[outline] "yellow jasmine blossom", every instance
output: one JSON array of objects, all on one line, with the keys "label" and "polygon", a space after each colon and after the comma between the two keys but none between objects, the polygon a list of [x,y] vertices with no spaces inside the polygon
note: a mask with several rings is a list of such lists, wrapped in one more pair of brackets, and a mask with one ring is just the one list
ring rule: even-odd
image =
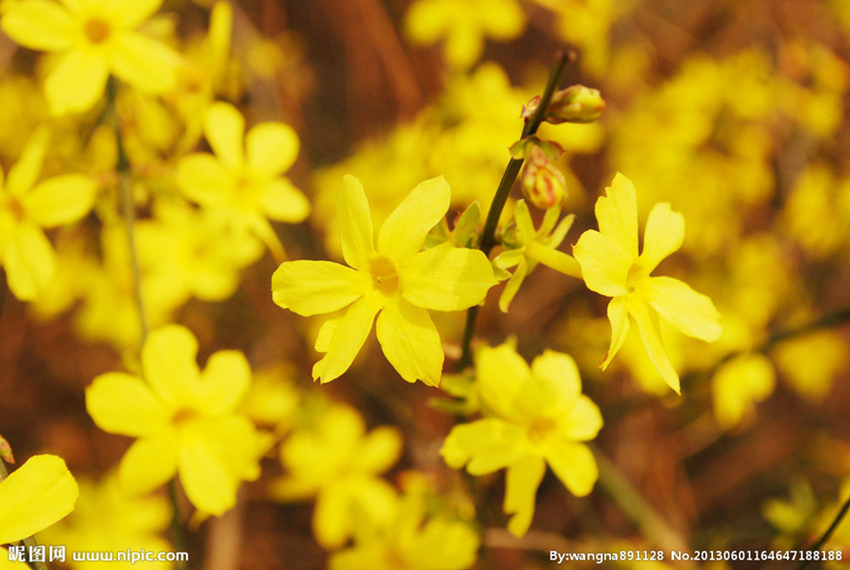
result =
[{"label": "yellow jasmine blossom", "polygon": [[[111,551],[115,552],[127,550],[157,552],[173,550],[169,542],[160,535],[168,528],[171,518],[171,507],[164,495],[128,495],[122,490],[115,472],[111,472],[99,482],[81,478],[79,482],[80,496],[74,512],[64,520],[39,535],[40,542],[47,544],[61,544],[71,551]],[[103,567],[103,561],[75,560],[70,557],[67,562],[73,570],[97,570]],[[167,570],[174,567],[173,562],[145,562],[144,567],[154,570]],[[130,570],[136,567],[131,560],[123,561],[114,561],[108,566],[114,570]]]},{"label": "yellow jasmine blossom", "polygon": [[74,222],[86,215],[94,203],[97,187],[95,180],[85,175],[73,174],[57,176],[37,183],[49,141],[47,131],[39,130],[31,138],[18,161],[10,170],[4,182],[0,168],[0,264],[5,268],[9,287],[16,297],[22,300],[32,300],[48,286],[56,269],[56,255],[42,228],[50,228]]},{"label": "yellow jasmine blossom", "polygon": [[509,305],[525,278],[540,263],[562,273],[576,277],[581,277],[581,271],[575,259],[565,253],[557,250],[570,228],[575,217],[574,215],[567,216],[557,223],[560,212],[560,206],[555,206],[547,209],[540,230],[535,230],[528,208],[524,200],[519,200],[515,206],[514,222],[505,232],[502,240],[506,249],[494,259],[493,264],[499,269],[505,270],[512,267],[516,267],[499,300],[500,309],[504,312],[508,311]]},{"label": "yellow jasmine blossom", "polygon": [[295,162],[299,149],[299,139],[294,130],[286,124],[275,122],[262,123],[251,128],[246,135],[244,118],[236,108],[226,103],[220,102],[211,105],[206,115],[204,133],[214,153],[193,153],[182,158],[178,165],[177,182],[186,197],[204,207],[223,213],[237,230],[247,230],[263,241],[277,257],[283,258],[283,249],[268,219],[294,224],[303,221],[310,212],[310,205],[306,198],[283,174]]},{"label": "yellow jasmine blossom", "polygon": [[40,531],[60,520],[72,511],[78,496],[78,486],[62,459],[52,455],[38,455],[32,457],[0,483],[0,544],[15,543]]},{"label": "yellow jasmine blossom", "polygon": [[576,364],[568,355],[548,350],[536,358],[530,368],[509,344],[493,348],[483,348],[476,353],[476,379],[482,402],[491,415],[473,422],[453,427],[440,452],[448,465],[454,468],[466,467],[469,474],[482,475],[507,467],[504,511],[512,515],[507,530],[519,537],[528,530],[534,513],[536,491],[544,475],[547,463],[571,493],[577,496],[589,495],[598,476],[598,467],[590,450],[583,442],[595,438],[603,423],[599,408],[586,396],[581,394],[581,382]]},{"label": "yellow jasmine blossom", "polygon": [[355,514],[358,509],[371,519],[383,520],[391,516],[395,493],[391,486],[378,476],[393,466],[399,459],[402,443],[401,435],[395,428],[384,426],[376,428],[367,434],[364,422],[358,412],[344,404],[333,404],[316,417],[316,425],[293,432],[281,445],[280,459],[288,474],[274,482],[270,490],[271,497],[281,501],[295,501],[316,497],[316,504],[313,519],[313,532],[319,544],[328,549],[342,546],[355,530]]},{"label": "yellow jasmine blossom", "polygon": [[108,77],[112,74],[139,90],[156,94],[167,92],[175,85],[178,55],[165,45],[135,30],[160,8],[163,0],[63,0],[56,2],[45,0],[22,0],[9,3],[0,23],[0,27],[16,42],[28,48],[60,54],[55,67],[45,80],[45,94],[52,113],[58,115],[89,110],[103,95]]},{"label": "yellow jasmine blossom", "polygon": [[484,51],[484,36],[503,41],[513,39],[519,36],[525,28],[526,16],[516,0],[417,0],[410,8],[405,17],[405,25],[408,36],[413,42],[424,45],[432,45],[444,37],[445,41],[443,49],[446,61],[452,67],[466,69],[472,66],[481,56]]},{"label": "yellow jasmine blossom", "polygon": [[650,212],[646,226],[642,253],[638,254],[638,227],[636,193],[633,182],[618,172],[604,196],[598,199],[595,210],[600,230],[587,230],[573,248],[574,255],[581,267],[581,273],[588,289],[612,298],[607,311],[612,327],[612,340],[607,354],[601,365],[604,370],[624,343],[630,328],[630,319],[636,323],[642,340],[654,365],[670,387],[680,393],[679,378],[665,351],[658,328],[657,313],[684,334],[707,341],[717,340],[721,334],[720,316],[710,299],[692,289],[682,281],[668,277],[650,277],[651,273],[663,259],[680,248],[684,237],[684,216],[671,210],[669,203],[656,204]]},{"label": "yellow jasmine blossom", "polygon": [[471,567],[475,564],[480,541],[477,533],[470,524],[456,518],[454,514],[440,512],[440,498],[424,489],[417,489],[425,484],[424,477],[416,473],[404,473],[403,484],[412,479],[422,479],[422,483],[417,482],[404,488],[404,495],[395,497],[391,509],[392,515],[381,522],[363,516],[354,534],[354,546],[330,555],[327,566],[331,570],[361,570],[366,568],[373,570],[463,570]]},{"label": "yellow jasmine blossom", "polygon": [[168,325],[150,333],[142,349],[141,360],[144,379],[125,373],[112,372],[98,376],[86,390],[87,410],[97,426],[107,432],[138,438],[122,458],[118,473],[119,481],[128,492],[147,492],[165,483],[178,473],[187,496],[201,512],[218,516],[234,506],[239,485],[244,480],[255,480],[260,474],[259,460],[265,442],[248,419],[235,411],[245,395],[251,381],[251,368],[241,352],[224,350],[212,354],[203,372],[196,365],[197,341],[187,328],[176,325]]},{"label": "yellow jasmine blossom", "polygon": [[346,308],[343,317],[330,319],[324,323],[316,341],[316,351],[327,353],[313,368],[313,377],[327,383],[347,371],[368,335],[377,314],[376,333],[385,356],[406,382],[414,382],[418,379],[433,387],[439,384],[444,357],[438,332],[427,310],[455,311],[466,309],[483,301],[488,289],[496,283],[490,263],[481,251],[454,247],[448,243],[420,252],[428,233],[444,216],[450,205],[451,191],[443,176],[418,184],[383,224],[375,242],[368,202],[363,187],[356,178],[347,174],[338,202],[338,219],[343,257],[348,267],[333,262],[301,260],[282,263],[275,273],[272,282],[274,302],[303,316],[331,313]]},{"label": "yellow jasmine blossom", "polygon": [[723,364],[713,377],[711,387],[713,397],[715,418],[720,427],[728,430],[754,418],[756,410],[756,403],[765,400],[773,393],[775,386],[775,372],[769,359],[763,355],[753,353],[739,356]]}]

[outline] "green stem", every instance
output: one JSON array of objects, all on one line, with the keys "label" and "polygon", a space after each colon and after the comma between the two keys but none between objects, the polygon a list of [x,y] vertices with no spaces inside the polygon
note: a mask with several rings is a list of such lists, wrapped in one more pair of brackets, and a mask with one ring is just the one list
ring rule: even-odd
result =
[{"label": "green stem", "polygon": [[[110,75],[107,86],[107,114],[111,117],[116,143],[117,156],[116,169],[118,175],[121,194],[122,210],[128,243],[129,253],[133,278],[134,294],[138,311],[140,331],[140,346],[144,346],[148,331],[141,288],[141,272],[139,267],[134,228],[135,224],[135,207],[132,192],[130,165],[124,146],[116,104],[117,81]],[[173,510],[172,525],[173,538],[176,550],[185,551],[186,539],[184,530],[180,519],[179,503],[177,497],[175,480],[169,481],[169,495]],[[176,569],[184,570],[187,565],[183,562],[177,562]]]},{"label": "green stem", "polygon": [[[484,254],[488,256],[497,243],[496,232],[501,215],[508,197],[523,164],[523,160],[512,158],[508,163],[489,209],[479,248]],[[559,83],[566,64],[577,60],[577,53],[573,50],[568,48],[561,51],[555,64],[552,69],[537,109],[530,119],[526,120],[520,139],[534,135],[543,121],[552,96]],[[462,355],[457,366],[461,370],[472,363],[471,342],[476,330],[479,307],[475,306],[468,309],[466,325],[462,340]]]},{"label": "green stem", "polygon": [[[819,540],[808,549],[810,551],[819,551],[837,528],[850,509],[850,497],[848,497],[837,514],[830,526],[824,533]],[[804,570],[812,560],[805,560],[797,568],[797,570]]]},{"label": "green stem", "polygon": [[615,501],[629,518],[633,520],[640,528],[646,538],[668,550],[684,550],[687,546],[685,541],[657,512],[609,459],[597,447],[590,444],[599,466],[599,483]]},{"label": "green stem", "polygon": [[121,193],[122,212],[127,236],[133,280],[135,298],[138,310],[140,330],[140,344],[143,345],[148,331],[141,291],[141,275],[139,266],[134,234],[135,212],[130,175],[130,164],[125,151],[116,104],[116,93],[117,87],[115,78],[110,76],[107,86],[107,99],[116,141],[117,156],[116,169],[118,174]]}]

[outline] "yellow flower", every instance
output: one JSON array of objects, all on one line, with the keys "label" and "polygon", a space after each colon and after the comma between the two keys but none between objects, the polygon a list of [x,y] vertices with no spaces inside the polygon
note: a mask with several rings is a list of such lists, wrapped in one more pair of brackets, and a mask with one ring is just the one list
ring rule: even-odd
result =
[{"label": "yellow flower", "polygon": [[449,208],[451,196],[450,187],[442,176],[418,184],[381,227],[375,243],[369,207],[363,187],[355,177],[346,175],[338,203],[338,218],[343,256],[349,268],[334,262],[301,260],[282,263],[275,273],[272,282],[274,302],[303,316],[331,313],[347,307],[344,316],[327,320],[320,330],[315,349],[326,354],[313,368],[313,377],[327,383],[347,371],[368,335],[377,314],[376,333],[385,356],[406,382],[414,382],[418,379],[433,387],[439,384],[444,357],[438,332],[427,310],[457,311],[482,302],[488,289],[496,283],[490,263],[481,251],[454,247],[449,243],[420,252],[429,230],[437,224]]},{"label": "yellow flower", "polygon": [[524,30],[527,18],[516,0],[418,0],[410,8],[405,17],[405,25],[408,37],[416,43],[426,45],[435,44],[440,38],[445,38],[444,52],[446,61],[451,67],[466,69],[472,66],[483,54],[485,36],[504,41],[518,37]]},{"label": "yellow flower", "polygon": [[668,277],[650,277],[651,273],[662,260],[680,248],[684,237],[684,216],[671,210],[669,203],[657,204],[650,212],[645,231],[643,251],[638,256],[638,225],[635,187],[629,179],[618,173],[606,191],[608,196],[598,198],[595,209],[600,231],[587,230],[573,248],[575,259],[580,263],[582,276],[588,288],[598,293],[612,298],[607,311],[612,327],[612,340],[607,354],[601,365],[602,370],[606,367],[623,344],[629,331],[631,318],[636,322],[642,340],[654,365],[670,387],[680,393],[679,378],[666,353],[659,332],[656,312],[684,334],[707,341],[714,341],[720,337],[719,314],[709,298],[695,291],[682,281]]},{"label": "yellow flower", "polygon": [[197,341],[188,328],[169,324],[150,333],[143,347],[141,358],[145,380],[131,374],[112,372],[98,376],[86,390],[86,407],[96,425],[105,431],[138,438],[122,458],[118,473],[119,480],[128,492],[147,492],[165,483],[178,473],[188,497],[200,511],[218,516],[234,506],[238,487],[242,480],[255,480],[260,474],[258,459],[263,451],[264,440],[246,417],[235,412],[251,383],[251,371],[245,356],[235,351],[219,351],[211,356],[204,371],[200,371],[196,363]]},{"label": "yellow flower", "polygon": [[565,237],[571,226],[575,216],[571,215],[565,217],[556,225],[560,211],[560,206],[555,206],[547,209],[544,219],[539,230],[535,230],[528,208],[524,200],[519,200],[515,206],[514,223],[505,232],[503,239],[505,250],[495,258],[493,264],[499,269],[505,270],[512,267],[516,267],[499,300],[500,309],[504,312],[508,311],[509,305],[525,278],[540,263],[562,273],[580,278],[580,269],[575,259],[557,249]]},{"label": "yellow flower", "polygon": [[747,354],[735,358],[723,364],[712,379],[711,387],[713,396],[715,417],[719,425],[724,429],[731,429],[747,421],[751,421],[755,415],[755,404],[766,399],[773,393],[775,386],[775,372],[769,360],[761,354]]},{"label": "yellow flower", "polygon": [[[152,552],[173,550],[170,544],[161,535],[168,527],[171,520],[171,507],[164,495],[128,495],[122,491],[114,472],[110,472],[101,482],[84,479],[79,480],[80,496],[74,512],[60,523],[39,535],[39,541],[46,544],[65,545],[69,551],[109,551],[144,550]],[[75,570],[97,570],[103,566],[103,561],[74,560],[69,556],[68,564]],[[155,570],[169,570],[175,566],[170,562],[146,562],[143,567]],[[130,570],[135,567],[131,561],[113,561],[109,567],[115,570]]]},{"label": "yellow flower", "polygon": [[587,397],[581,394],[581,382],[576,364],[568,355],[548,350],[534,360],[530,368],[509,344],[493,348],[482,348],[476,355],[476,379],[482,402],[492,416],[453,427],[440,452],[448,465],[454,468],[466,466],[469,474],[482,475],[507,467],[504,511],[513,515],[508,525],[509,531],[518,537],[528,530],[534,513],[536,492],[548,464],[570,492],[577,496],[589,495],[598,476],[597,464],[589,448],[581,442],[593,439],[603,424],[598,407]]},{"label": "yellow flower", "polygon": [[102,96],[110,73],[137,89],[150,93],[164,93],[175,85],[178,55],[164,44],[141,34],[136,29],[160,8],[163,0],[63,0],[59,3],[46,0],[21,0],[9,4],[0,24],[4,32],[19,44],[32,49],[61,54],[55,67],[45,81],[45,93],[52,113],[58,115],[89,110]]},{"label": "yellow flower", "polygon": [[51,455],[38,455],[32,457],[0,483],[0,544],[15,543],[40,531],[60,520],[72,511],[78,496],[77,484],[61,458]]},{"label": "yellow flower", "polygon": [[[354,534],[354,545],[329,556],[328,566],[330,570],[440,570],[463,570],[475,564],[480,540],[472,526],[456,518],[455,514],[440,512],[440,499],[426,489],[417,489],[425,484],[424,477],[416,473],[404,473],[402,484],[413,479],[415,484],[405,486],[404,495],[394,497],[390,510],[392,514],[381,522],[363,516]],[[420,484],[416,479],[423,479]]]},{"label": "yellow flower", "polygon": [[5,183],[0,169],[0,262],[5,268],[10,290],[21,300],[32,300],[48,285],[56,269],[56,254],[41,228],[49,228],[71,223],[80,219],[92,208],[98,184],[90,177],[74,174],[53,177],[37,184],[49,139],[46,131],[38,130],[31,138],[18,162],[11,168]]},{"label": "yellow flower", "polygon": [[310,205],[305,196],[282,174],[295,162],[299,149],[299,138],[292,128],[280,122],[268,122],[254,126],[245,135],[245,120],[234,106],[220,102],[210,106],[206,116],[204,133],[216,156],[206,153],[193,153],[182,158],[178,164],[177,182],[185,196],[203,207],[223,213],[237,230],[247,230],[263,241],[277,257],[283,258],[283,249],[268,219],[295,224],[304,220],[310,212]]},{"label": "yellow flower", "polygon": [[313,532],[319,544],[328,549],[342,546],[355,529],[355,513],[359,508],[371,520],[384,520],[391,516],[394,494],[392,487],[378,476],[393,466],[400,457],[402,441],[397,429],[386,426],[376,428],[367,434],[362,417],[354,409],[342,404],[334,404],[317,416],[315,426],[293,432],[281,446],[280,459],[288,474],[274,482],[270,490],[271,497],[281,501],[291,501],[317,497],[313,520]]}]

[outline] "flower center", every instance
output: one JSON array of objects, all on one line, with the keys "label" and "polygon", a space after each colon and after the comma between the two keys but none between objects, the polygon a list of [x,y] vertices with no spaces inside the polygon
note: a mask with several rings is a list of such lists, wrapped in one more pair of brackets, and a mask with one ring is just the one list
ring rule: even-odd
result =
[{"label": "flower center", "polygon": [[[25,217],[25,211],[22,204],[17,198],[9,196],[5,202],[5,208],[9,211],[16,222],[21,222]],[[4,205],[1,202],[0,205]]]},{"label": "flower center", "polygon": [[107,40],[111,33],[111,29],[109,23],[99,18],[90,18],[85,24],[84,31],[87,38],[92,44],[99,44]]},{"label": "flower center", "polygon": [[649,278],[649,275],[643,267],[639,264],[635,264],[630,267],[627,277],[626,286],[628,293],[635,293],[636,291],[645,280]]},{"label": "flower center", "polygon": [[528,427],[528,439],[534,443],[539,443],[545,440],[550,434],[556,430],[557,426],[556,422],[552,418],[544,417],[537,417],[532,421]]},{"label": "flower center", "polygon": [[368,269],[373,281],[373,288],[383,294],[388,296],[396,293],[398,289],[399,281],[395,266],[386,256],[378,256],[369,260]]}]

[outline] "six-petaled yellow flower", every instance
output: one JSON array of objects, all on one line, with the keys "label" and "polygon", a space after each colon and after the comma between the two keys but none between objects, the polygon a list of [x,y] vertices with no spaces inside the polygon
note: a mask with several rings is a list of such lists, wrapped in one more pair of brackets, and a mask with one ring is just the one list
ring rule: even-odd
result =
[{"label": "six-petaled yellow flower", "polygon": [[147,492],[163,484],[179,473],[186,495],[203,514],[220,515],[235,505],[237,489],[243,480],[254,480],[260,475],[259,460],[265,441],[246,417],[236,412],[249,387],[252,370],[241,352],[223,350],[212,354],[204,370],[200,371],[195,361],[198,345],[192,333],[183,326],[169,325],[150,333],[143,347],[141,356],[144,379],[127,373],[112,372],[98,376],[86,390],[86,407],[96,425],[105,431],[138,438],[125,454],[119,467],[118,478],[128,492]]},{"label": "six-petaled yellow flower", "polygon": [[331,313],[346,308],[343,317],[326,320],[319,333],[315,348],[326,355],[313,367],[313,377],[327,383],[347,371],[368,335],[377,314],[376,333],[385,356],[406,381],[414,382],[418,379],[433,387],[439,384],[444,357],[439,335],[427,310],[453,311],[462,310],[482,302],[488,289],[496,283],[490,263],[481,251],[454,247],[449,242],[421,252],[428,233],[448,211],[451,197],[449,185],[442,176],[418,184],[382,225],[375,242],[368,203],[363,187],[357,179],[348,175],[338,201],[338,218],[343,256],[349,267],[332,262],[304,260],[285,262],[275,272],[272,282],[274,302],[303,316]]},{"label": "six-petaled yellow flower", "polygon": [[670,387],[678,393],[680,389],[679,377],[671,363],[661,340],[657,315],[661,316],[684,334],[707,341],[714,341],[721,336],[720,316],[709,297],[695,291],[682,281],[668,277],[650,277],[651,273],[663,259],[680,248],[684,237],[684,216],[672,211],[669,203],[655,204],[647,220],[642,253],[638,254],[638,222],[635,187],[629,179],[618,173],[607,190],[607,195],[598,199],[595,210],[600,230],[586,230],[572,250],[581,267],[581,274],[588,288],[600,294],[611,297],[607,312],[612,328],[612,340],[607,354],[601,365],[604,370],[622,346],[629,332],[631,319],[636,323],[642,340],[654,365]]},{"label": "six-petaled yellow flower", "polygon": [[534,360],[530,368],[509,344],[493,348],[482,348],[477,352],[475,361],[476,381],[482,402],[492,416],[453,427],[440,452],[448,465],[454,468],[466,466],[469,474],[482,475],[507,467],[504,511],[513,515],[507,529],[518,537],[528,530],[534,513],[536,492],[548,464],[570,492],[577,496],[590,494],[598,476],[597,464],[590,450],[583,442],[594,439],[603,423],[599,408],[586,396],[581,393],[581,382],[576,364],[568,355],[548,350]]},{"label": "six-petaled yellow flower", "polygon": [[110,73],[141,91],[157,94],[166,92],[174,87],[177,75],[178,55],[164,44],[140,33],[137,28],[159,9],[163,0],[62,0],[58,2],[47,0],[23,0],[9,3],[0,26],[15,42],[32,49],[60,54],[55,67],[45,80],[45,94],[52,113],[58,115],[89,110],[103,95]]}]

